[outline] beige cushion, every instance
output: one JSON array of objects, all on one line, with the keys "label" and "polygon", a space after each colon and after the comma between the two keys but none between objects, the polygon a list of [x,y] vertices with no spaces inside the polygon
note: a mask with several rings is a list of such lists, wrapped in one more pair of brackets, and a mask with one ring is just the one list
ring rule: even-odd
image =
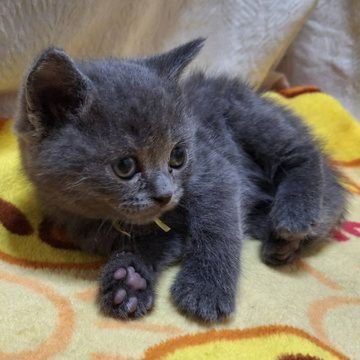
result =
[{"label": "beige cushion", "polygon": [[0,15],[0,93],[17,89],[24,71],[36,54],[44,48],[52,44],[64,48],[74,57],[125,56],[143,55],[167,49],[198,36],[209,37],[206,46],[195,64],[211,72],[223,72],[242,76],[256,86],[262,83],[270,69],[278,62],[310,14],[317,0],[272,0],[198,0],[194,1],[178,0],[76,0],[69,1],[45,0],[2,0]]}]

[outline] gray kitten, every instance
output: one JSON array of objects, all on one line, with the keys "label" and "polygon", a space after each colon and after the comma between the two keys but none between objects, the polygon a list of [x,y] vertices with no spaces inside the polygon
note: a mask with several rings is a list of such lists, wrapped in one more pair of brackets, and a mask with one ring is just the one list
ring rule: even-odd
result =
[{"label": "gray kitten", "polygon": [[165,53],[147,58],[125,60],[111,59],[75,62],[62,50],[49,48],[34,63],[25,79],[20,98],[16,127],[25,171],[35,185],[45,214],[56,223],[65,227],[75,242],[85,250],[111,256],[101,272],[99,298],[100,308],[107,314],[122,319],[140,317],[152,308],[154,301],[154,287],[158,273],[170,263],[181,260],[182,267],[171,289],[172,299],[181,310],[202,320],[215,321],[231,314],[234,310],[240,263],[241,242],[246,234],[262,241],[261,257],[266,264],[277,265],[292,263],[306,244],[325,238],[341,218],[344,211],[344,191],[339,184],[338,177],[300,119],[288,111],[261,98],[239,80],[222,77],[209,77],[199,72],[179,81],[182,71],[203,46],[203,39],[198,39]]}]

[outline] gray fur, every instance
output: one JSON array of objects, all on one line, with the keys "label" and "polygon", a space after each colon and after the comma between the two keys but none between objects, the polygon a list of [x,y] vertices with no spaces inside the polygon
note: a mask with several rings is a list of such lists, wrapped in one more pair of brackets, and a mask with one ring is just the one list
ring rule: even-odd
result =
[{"label": "gray fur", "polygon": [[[60,225],[64,225],[76,243],[85,250],[111,256],[100,277],[100,306],[104,312],[118,318],[138,317],[146,313],[154,296],[153,288],[158,272],[172,262],[182,260],[182,268],[171,290],[173,300],[183,312],[207,321],[216,321],[231,314],[234,310],[242,239],[248,234],[262,241],[262,258],[266,263],[277,265],[292,262],[305,244],[325,238],[341,218],[344,210],[344,191],[339,184],[337,175],[301,120],[288,111],[263,99],[239,80],[222,77],[210,77],[198,72],[179,82],[181,72],[202,47],[203,39],[198,39],[164,54],[144,59],[109,59],[75,62],[62,50],[51,48],[42,53],[34,63],[24,81],[16,124],[25,172],[35,185],[45,214]],[[139,170],[131,180],[123,180],[116,175],[112,166],[119,159],[128,156],[136,157]],[[114,272],[121,267],[129,273],[133,267],[147,284],[146,290],[137,290],[126,282],[114,278]],[[186,149],[186,163],[180,170],[168,166],[171,151],[178,143]],[[138,297],[136,311],[129,310],[130,301],[114,304],[114,297],[120,289],[126,289],[127,298]],[[159,217],[172,229],[167,234],[152,221]],[[123,231],[131,234],[131,238],[115,229],[113,221],[117,222]]]}]

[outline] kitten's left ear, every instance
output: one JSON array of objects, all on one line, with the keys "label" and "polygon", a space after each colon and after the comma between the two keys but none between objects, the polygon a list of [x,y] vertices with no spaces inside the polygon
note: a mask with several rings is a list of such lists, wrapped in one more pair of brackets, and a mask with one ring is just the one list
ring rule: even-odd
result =
[{"label": "kitten's left ear", "polygon": [[145,61],[148,66],[155,69],[160,75],[172,79],[177,80],[185,68],[193,59],[197,55],[204,45],[205,39],[203,38],[198,38],[194,40],[184,44],[165,53],[148,58]]},{"label": "kitten's left ear", "polygon": [[91,86],[91,81],[85,75],[81,73],[74,61],[62,50],[57,48],[49,48],[42,53],[32,66],[24,84],[24,94],[28,116],[30,121],[35,128],[48,129],[64,122],[70,116],[75,116],[80,113],[88,97]]}]

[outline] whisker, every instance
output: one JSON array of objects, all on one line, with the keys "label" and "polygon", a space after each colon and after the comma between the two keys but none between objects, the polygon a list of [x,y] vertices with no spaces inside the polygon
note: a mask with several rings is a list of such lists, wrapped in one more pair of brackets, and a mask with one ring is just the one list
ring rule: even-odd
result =
[{"label": "whisker", "polygon": [[95,241],[97,244],[98,240],[98,236],[101,229],[108,220],[107,218],[106,218],[102,220],[96,232],[95,237]]},{"label": "whisker", "polygon": [[76,181],[70,184],[64,188],[65,191],[70,190],[78,186],[90,178],[87,176],[85,177],[83,177]]}]

